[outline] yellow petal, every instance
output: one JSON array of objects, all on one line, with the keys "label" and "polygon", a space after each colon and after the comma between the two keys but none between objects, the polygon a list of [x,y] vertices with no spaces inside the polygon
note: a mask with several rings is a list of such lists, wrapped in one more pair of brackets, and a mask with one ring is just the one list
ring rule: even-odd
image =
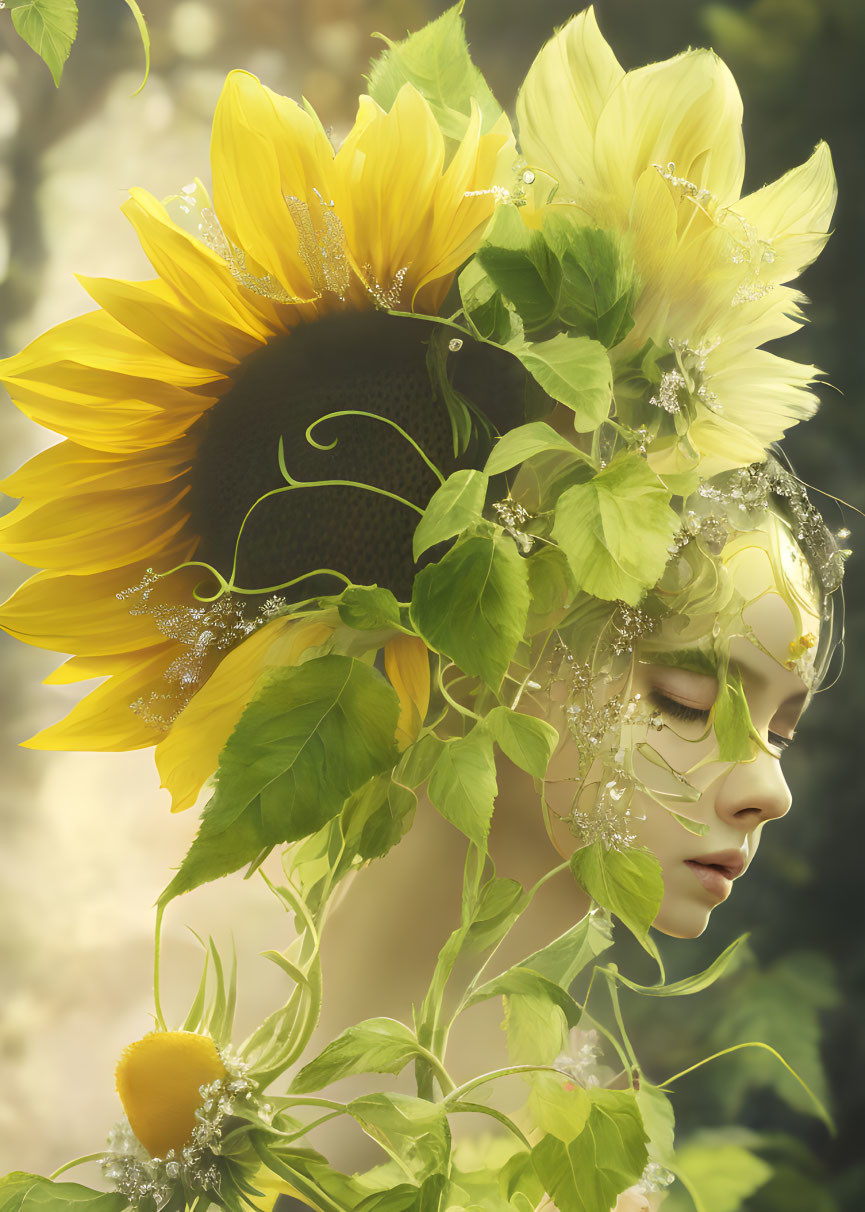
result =
[{"label": "yellow petal", "polygon": [[104,310],[133,333],[175,360],[194,366],[204,366],[223,374],[230,374],[243,358],[261,346],[261,342],[253,334],[236,326],[214,320],[204,312],[190,306],[160,279],[137,283],[105,278],[89,278],[79,275],[78,279],[83,287]]},{"label": "yellow petal", "polygon": [[285,201],[288,196],[313,203],[317,192],[327,205],[330,199],[330,169],[334,153],[319,123],[295,103],[267,89],[250,73],[235,71],[228,76],[214,115],[211,149],[214,208],[229,240],[246,253],[248,268],[254,273],[270,273],[291,296],[309,297],[317,293],[299,248],[300,238]]},{"label": "yellow petal", "polygon": [[[104,312],[94,312],[58,326],[37,339],[18,354],[0,363],[0,376],[17,406],[33,420],[93,449],[124,452],[163,444],[183,434],[218,396],[225,381],[216,371],[191,368],[169,357],[128,331]],[[204,387],[216,392],[212,396],[195,389]]]},{"label": "yellow petal", "polygon": [[5,381],[7,373],[14,377],[62,361],[167,384],[173,389],[177,387],[192,388],[206,385],[222,377],[211,370],[178,360],[145,341],[103,311],[94,311],[61,323],[35,339],[20,352],[0,362],[0,381]]},{"label": "yellow petal", "polygon": [[501,165],[505,160],[510,174],[516,155],[513,133],[507,120],[500,121],[494,130],[485,135],[481,134],[482,116],[476,104],[472,101],[472,115],[465,134],[450,163],[436,186],[432,215],[428,227],[430,234],[438,237],[438,245],[430,243],[410,270],[408,288],[414,280],[417,284],[411,297],[413,309],[433,315],[439,308],[450,285],[452,275],[476,249],[495,208],[496,197],[491,185],[502,179]]},{"label": "yellow petal", "polygon": [[297,664],[306,651],[325,642],[333,634],[333,627],[316,621],[298,621],[278,618],[260,628],[224,657],[211,675],[174,722],[168,735],[158,743],[155,756],[162,783],[172,796],[172,811],[177,812],[192,806],[205,782],[216,770],[220,753],[252,696],[259,678],[269,666]]},{"label": "yellow petal", "polygon": [[28,564],[53,570],[84,574],[102,572],[140,560],[158,557],[187,523],[189,515],[181,503],[188,490],[188,484],[169,488],[149,487],[111,494],[95,493],[72,496],[34,506],[22,504],[0,520],[0,549]]},{"label": "yellow petal", "polygon": [[273,1212],[276,1201],[280,1195],[286,1195],[307,1206],[313,1207],[305,1197],[283,1179],[263,1166],[257,1172],[251,1180],[253,1186],[260,1192],[259,1196],[252,1195],[248,1196],[253,1206],[261,1212]]},{"label": "yellow petal", "polygon": [[428,648],[418,636],[398,635],[387,643],[384,650],[385,671],[396,691],[400,702],[400,713],[397,726],[396,737],[399,748],[404,749],[417,739],[429,706],[430,690],[430,673]]},{"label": "yellow petal", "polygon": [[27,498],[28,503],[66,497],[83,492],[117,492],[140,487],[169,484],[188,471],[197,446],[193,439],[186,437],[164,447],[123,456],[90,449],[69,441],[59,443],[38,454],[0,483],[0,490],[12,498]]},{"label": "yellow petal", "polygon": [[795,168],[773,183],[740,200],[733,209],[754,228],[759,237],[771,244],[770,259],[765,265],[765,276],[777,282],[786,282],[793,278],[815,259],[825,244],[837,197],[837,189],[830,151],[826,143],[820,143],[806,163]]},{"label": "yellow petal", "polygon": [[127,668],[108,679],[77,704],[62,720],[23,743],[24,747],[45,750],[61,749],[66,750],[121,751],[153,745],[164,735],[162,731],[146,723],[132,708],[131,704],[155,691],[168,690],[168,685],[163,676],[169,665],[186,649],[171,640],[145,654],[139,653],[130,656]]},{"label": "yellow petal", "polygon": [[612,50],[601,34],[591,6],[569,21],[542,49],[531,66],[518,95],[516,106],[521,148],[531,166],[553,171],[566,194],[577,197],[583,183],[594,173],[594,135],[600,114],[624,74]]},{"label": "yellow petal", "polygon": [[[123,567],[104,574],[81,576],[42,572],[27,580],[0,609],[0,627],[19,640],[44,649],[90,656],[101,656],[119,653],[132,653],[151,646],[163,639],[149,614],[131,615],[127,603],[118,601],[116,595],[141,582],[145,569],[145,563]],[[174,544],[164,552],[165,567],[171,567],[189,557],[194,542],[183,545]]]},{"label": "yellow petal", "polygon": [[204,311],[216,321],[249,333],[262,343],[285,328],[277,319],[277,306],[265,297],[241,287],[224,259],[171,221],[165,208],[143,189],[131,189],[129,199],[121,208],[132,224],[146,254],[158,276],[190,306]]},{"label": "yellow petal", "polygon": [[116,1069],[117,1090],[133,1132],[153,1157],[164,1157],[171,1149],[179,1153],[188,1142],[196,1125],[195,1112],[203,1102],[199,1088],[226,1078],[226,1070],[213,1041],[209,1037],[183,1031],[151,1033],[127,1047],[122,1054]]},{"label": "yellow petal", "polygon": [[363,278],[386,291],[405,278],[404,296],[411,299],[413,284],[430,264],[429,248],[441,239],[441,234],[431,232],[430,213],[444,161],[444,138],[425,99],[410,85],[403,85],[390,111],[386,113],[370,97],[360,97],[357,121],[336,155],[335,165],[334,201],[345,231],[345,238]]}]

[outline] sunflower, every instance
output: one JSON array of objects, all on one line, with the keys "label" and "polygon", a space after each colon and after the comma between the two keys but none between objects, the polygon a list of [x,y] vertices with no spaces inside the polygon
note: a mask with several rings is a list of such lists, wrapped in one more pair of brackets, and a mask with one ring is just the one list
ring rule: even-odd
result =
[{"label": "sunflower", "polygon": [[[559,184],[552,206],[576,207],[589,222],[624,235],[642,284],[633,309],[634,327],[615,355],[621,367],[650,341],[670,359],[653,402],[663,411],[678,411],[688,395],[692,410],[688,435],[690,462],[705,476],[762,459],[767,446],[817,409],[810,387],[818,371],[758,348],[801,327],[801,295],[788,285],[818,254],[826,240],[836,195],[831,156],[823,143],[804,164],[751,195],[741,197],[744,168],[741,97],[729,69],[712,51],[696,50],[628,72],[622,69],[589,8],[573,19],[542,49],[529,71],[517,101],[520,145],[532,168],[551,174]],[[680,444],[655,443],[649,461],[661,473],[684,469]]]},{"label": "sunflower", "polygon": [[[485,134],[475,105],[462,138],[447,143],[426,100],[406,83],[388,112],[362,96],[354,126],[336,153],[313,112],[273,93],[244,71],[229,75],[216,110],[211,147],[213,203],[190,187],[170,209],[136,189],[123,208],[158,276],[151,281],[83,280],[99,310],[61,324],[0,365],[0,377],[24,414],[67,439],[34,457],[1,486],[22,503],[1,521],[4,551],[40,569],[3,607],[0,626],[27,643],[73,655],[47,680],[54,684],[104,678],[64,719],[26,743],[35,748],[123,750],[153,745],[175,809],[191,805],[264,668],[302,659],[332,638],[338,622],[288,618],[260,596],[274,586],[305,577],[312,591],[337,591],[349,579],[404,591],[414,523],[438,483],[419,458],[407,458],[402,425],[440,466],[454,466],[452,424],[427,371],[431,324],[384,315],[383,308],[435,315],[459,266],[472,254],[496,203],[496,173],[514,160],[513,140],[506,122]],[[408,743],[426,706],[416,647],[408,637],[391,647],[386,664],[403,704],[401,743]],[[380,487],[414,505],[414,513],[374,492],[323,487],[315,493],[285,493],[285,473],[305,479],[372,482],[378,465],[397,468]],[[370,410],[386,420],[338,417],[314,436],[307,428],[325,414]],[[220,580],[255,596],[216,595]],[[327,570],[345,574],[337,584]]]}]

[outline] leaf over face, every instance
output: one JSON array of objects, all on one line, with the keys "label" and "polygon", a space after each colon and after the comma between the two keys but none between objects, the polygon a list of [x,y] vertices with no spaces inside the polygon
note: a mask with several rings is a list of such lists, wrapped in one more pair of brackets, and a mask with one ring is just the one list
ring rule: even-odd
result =
[{"label": "leaf over face", "polygon": [[577,881],[595,902],[616,915],[631,931],[649,953],[655,954],[649,942],[648,931],[660,908],[664,890],[660,864],[652,853],[644,849],[606,849],[600,841],[575,851],[570,861],[571,868]]},{"label": "leaf over face", "polygon": [[9,4],[14,28],[22,38],[43,60],[51,72],[55,85],[59,86],[65,62],[68,57],[77,33],[78,9],[75,0],[10,0]]},{"label": "leaf over face", "polygon": [[415,578],[411,607],[412,623],[429,647],[445,654],[468,674],[479,676],[493,689],[498,689],[524,632],[529,604],[527,569],[512,540],[500,531],[491,536],[478,535],[457,544],[442,560],[423,569]]},{"label": "leaf over face", "polygon": [[[587,482],[574,485],[564,491],[557,502],[553,536],[566,555],[577,586],[596,597],[607,600],[620,599],[633,606],[637,605],[646,591],[659,581],[669,557],[669,548],[680,525],[679,518],[670,507],[670,494],[641,457],[623,453]],[[640,534],[640,544],[634,544],[633,535]]]}]

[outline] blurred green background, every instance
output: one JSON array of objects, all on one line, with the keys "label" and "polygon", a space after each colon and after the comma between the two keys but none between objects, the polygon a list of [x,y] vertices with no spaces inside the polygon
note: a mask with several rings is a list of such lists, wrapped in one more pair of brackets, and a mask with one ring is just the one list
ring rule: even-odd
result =
[{"label": "blurred green background", "polygon": [[[838,684],[815,701],[784,764],[796,802],[783,827],[766,832],[758,866],[699,942],[663,946],[672,978],[700,968],[743,930],[751,933],[749,960],[720,987],[677,1005],[626,1003],[640,1051],[656,1081],[688,1065],[695,1057],[745,1039],[764,1039],[776,1047],[831,1104],[839,1128],[834,1136],[808,1114],[792,1079],[754,1051],[719,1060],[678,1083],[675,1103],[682,1128],[713,1128],[770,1160],[775,1174],[741,1205],[734,1189],[720,1191],[711,1212],[858,1212],[865,1207],[865,945],[865,825],[863,646],[865,639],[865,528],[860,517],[818,497],[831,527],[850,527],[854,552],[846,583],[846,662]],[[129,185],[140,184],[163,196],[207,171],[210,117],[226,70],[245,66],[278,92],[309,98],[337,139],[347,129],[378,30],[398,39],[448,6],[422,0],[150,0],[145,11],[153,43],[153,75],[137,98],[143,51],[122,0],[87,0],[61,88],[13,32],[8,12],[0,12],[0,350],[9,353],[49,324],[88,308],[72,272],[147,276],[118,208]],[[54,662],[1,636],[3,784],[0,819],[0,1168],[58,1164],[83,1118],[105,1116],[101,1102],[87,1103],[92,1071],[68,1052],[106,1014],[123,1042],[130,1009],[122,974],[146,963],[146,917],[119,921],[114,907],[130,896],[130,871],[145,855],[157,890],[164,866],[161,844],[148,831],[156,785],[141,758],[50,757],[16,748],[17,742],[61,713],[63,702],[37,684]],[[748,192],[803,161],[821,138],[833,148],[840,194],[833,238],[802,284],[811,301],[808,327],[785,343],[791,356],[826,369],[821,417],[788,439],[787,450],[804,480],[865,509],[862,467],[865,452],[863,292],[865,285],[865,3],[861,0],[747,0],[731,4],[694,0],[597,0],[598,23],[626,68],[671,55],[691,45],[712,45],[730,65],[744,95]],[[465,15],[474,56],[506,108],[541,42],[576,9],[566,0],[468,0]],[[52,438],[34,432],[6,401],[0,413],[2,466],[10,469]],[[112,842],[87,881],[83,874],[89,842],[116,805],[125,840]],[[0,588],[9,592],[26,571],[6,560]],[[38,898],[28,871],[34,863],[52,894]],[[619,964],[639,976],[641,959],[625,949]],[[132,770],[143,780],[136,797],[129,789]],[[83,1153],[94,1145],[82,1130]]]}]

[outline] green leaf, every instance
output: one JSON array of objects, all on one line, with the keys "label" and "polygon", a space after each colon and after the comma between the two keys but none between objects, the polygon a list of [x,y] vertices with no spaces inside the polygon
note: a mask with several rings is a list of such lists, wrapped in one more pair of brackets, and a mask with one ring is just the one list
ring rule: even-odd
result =
[{"label": "green leaf", "polygon": [[64,64],[68,57],[77,33],[78,19],[78,8],[75,0],[10,0],[9,4],[14,28],[21,37],[43,60],[51,72],[55,86],[59,86]]},{"label": "green leaf", "polygon": [[590,913],[548,945],[525,959],[520,966],[532,969],[567,990],[584,967],[611,946],[613,941],[611,923],[599,911]]},{"label": "green leaf", "polygon": [[740,673],[730,670],[724,678],[719,679],[719,691],[714,705],[713,722],[719,748],[718,753],[719,760],[733,762],[748,761],[753,755],[754,750],[752,742],[753,727]]},{"label": "green leaf", "polygon": [[303,1094],[318,1090],[341,1078],[362,1073],[399,1073],[418,1053],[418,1043],[410,1029],[398,1021],[387,1018],[374,1018],[362,1022],[345,1030],[316,1057],[301,1069],[292,1082],[290,1088],[293,1093]]},{"label": "green leaf", "polygon": [[407,83],[412,85],[425,97],[445,135],[461,140],[467,126],[473,100],[480,107],[484,133],[488,132],[502,116],[502,111],[481,73],[471,60],[459,3],[401,42],[394,42],[378,34],[388,47],[372,64],[369,79],[369,94],[385,111],[391,108],[401,88]]},{"label": "green leaf", "polygon": [[590,1114],[592,1105],[587,1091],[561,1075],[545,1072],[541,1072],[532,1076],[532,1083],[528,1106],[533,1125],[544,1133],[552,1135],[565,1144],[570,1144],[584,1129]]},{"label": "green leaf", "polygon": [[632,260],[625,255],[620,237],[610,231],[589,227],[579,222],[572,208],[552,208],[545,213],[542,229],[543,237],[559,263],[561,271],[556,316],[566,327],[584,333],[610,348],[623,339],[634,325],[631,311],[635,290],[635,270]]},{"label": "green leaf", "polygon": [[709,987],[729,970],[740,957],[740,953],[749,936],[745,934],[733,941],[705,970],[690,977],[666,985],[644,986],[631,981],[616,971],[616,979],[628,988],[644,996],[661,997],[678,997],[698,993]]},{"label": "green leaf", "polygon": [[398,601],[390,590],[376,586],[350,586],[343,593],[337,605],[338,611],[342,622],[357,630],[376,630],[400,627],[400,614]]},{"label": "green leaf", "polygon": [[467,920],[467,926],[460,948],[461,952],[470,953],[481,952],[494,945],[501,939],[526,906],[527,900],[525,891],[517,880],[493,877],[482,886],[478,900]]},{"label": "green leaf", "polygon": [[506,306],[502,293],[477,259],[473,257],[459,275],[458,284],[462,306],[470,325],[482,339],[503,345],[515,335],[520,323]]},{"label": "green leaf", "polygon": [[347,1110],[361,1126],[367,1134],[384,1146],[391,1155],[396,1155],[419,1181],[434,1173],[446,1173],[450,1155],[450,1132],[444,1105],[398,1093],[376,1093],[355,1099],[347,1104]]},{"label": "green leaf", "polygon": [[496,706],[485,716],[484,725],[505,755],[517,766],[538,778],[544,778],[548,764],[559,741],[559,735],[556,729],[547,722],[503,706]]},{"label": "green leaf", "polygon": [[[814,952],[793,952],[764,970],[754,969],[744,973],[735,988],[735,996],[728,998],[711,1037],[712,1047],[719,1049],[750,1041],[760,1041],[773,1047],[795,1071],[824,1105],[828,1102],[828,1085],[821,1057],[819,1012],[838,1004],[839,994],[832,964],[825,956]],[[750,1048],[723,1058],[723,1081],[719,1081],[719,1090],[725,1109],[733,1116],[738,1115],[753,1088],[769,1087],[796,1109],[814,1115],[814,1107],[807,1094],[776,1059],[762,1050]]]},{"label": "green leaf", "polygon": [[571,858],[570,865],[577,881],[595,902],[616,915],[628,928],[651,955],[655,952],[649,944],[648,931],[659,910],[664,890],[660,865],[656,857],[646,849],[629,848],[624,850],[606,849],[601,841],[576,851]]},{"label": "green leaf", "polygon": [[532,1160],[537,1174],[558,1206],[573,1212],[611,1212],[620,1193],[639,1180],[647,1161],[646,1138],[634,1095],[629,1091],[589,1090],[591,1111],[583,1131],[568,1145],[549,1133],[532,1150]]},{"label": "green leaf", "polygon": [[44,1209],[48,1212],[58,1212],[73,1207],[78,1212],[121,1212],[128,1207],[128,1199],[116,1192],[99,1192],[78,1184],[54,1182],[47,1178],[23,1172],[13,1172],[0,1179],[0,1212],[33,1212],[37,1209]]},{"label": "green leaf", "polygon": [[554,621],[562,616],[574,596],[575,588],[572,575],[566,557],[559,547],[547,544],[527,558],[531,602],[527,629],[531,635],[549,628],[551,616],[558,616]]},{"label": "green leaf", "polygon": [[650,1160],[666,1168],[674,1165],[674,1149],[675,1119],[671,1100],[663,1091],[641,1078],[640,1087],[636,1095],[637,1104],[648,1139],[648,1152]]},{"label": "green leaf", "polygon": [[418,1188],[412,1184],[404,1183],[385,1191],[375,1192],[361,1200],[358,1204],[354,1205],[353,1212],[416,1212],[418,1197]]},{"label": "green leaf", "polygon": [[348,799],[342,811],[341,828],[345,844],[344,862],[350,863],[353,855],[365,860],[382,857],[401,840],[410,824],[412,814],[417,802],[415,797],[401,798],[390,793],[394,790],[389,774],[376,776],[363,788]]},{"label": "green leaf", "polygon": [[393,688],[372,668],[352,658],[329,653],[298,666],[274,670],[245,711],[221,754],[215,793],[205,808],[199,832],[177,874],[160,898],[160,905],[202,883],[237,869],[276,843],[298,839],[316,831],[339,812],[347,798],[375,775],[391,767],[397,756],[394,733],[400,708]]},{"label": "green leaf", "polygon": [[426,733],[405,750],[392,776],[394,781],[402,786],[414,789],[419,787],[429,776],[442,750],[444,743],[432,733]]},{"label": "green leaf", "polygon": [[560,1009],[569,1028],[579,1024],[582,1012],[580,1007],[560,984],[521,964],[517,965],[480,986],[471,997],[466,1004],[470,1006],[498,995],[505,996],[535,994],[548,1000]]},{"label": "green leaf", "polygon": [[[557,501],[553,536],[566,555],[577,586],[596,597],[607,600],[620,599],[633,606],[638,604],[646,591],[658,581],[669,558],[669,548],[681,522],[669,505],[670,497],[661,481],[639,455],[623,453],[589,481],[566,488]],[[640,534],[640,543],[634,543],[634,534]]]},{"label": "green leaf", "polygon": [[465,469],[452,473],[432,496],[416,529],[413,540],[413,557],[416,562],[425,551],[443,541],[478,523],[482,518],[488,483],[488,476],[482,472],[474,469]]},{"label": "green leaf", "polygon": [[566,405],[574,415],[574,427],[577,432],[587,433],[596,429],[608,416],[612,399],[612,368],[605,346],[587,337],[559,333],[545,340],[530,342],[523,338],[509,341],[506,347],[523,365],[553,400]]},{"label": "green leaf", "polygon": [[445,654],[467,674],[479,676],[493,689],[498,688],[524,634],[529,604],[526,564],[510,538],[498,529],[492,537],[476,536],[459,543],[438,562],[425,568],[415,577],[411,607],[413,625],[429,647]]},{"label": "green leaf", "polygon": [[496,774],[492,740],[481,728],[476,727],[465,737],[446,741],[431,773],[428,789],[429,799],[439,812],[477,845],[485,849],[497,790]]},{"label": "green leaf", "polygon": [[497,475],[514,467],[537,454],[550,450],[562,452],[573,457],[575,461],[590,462],[589,457],[581,451],[566,437],[558,433],[547,423],[539,421],[520,426],[505,433],[497,442],[486,463],[484,470],[488,476]]},{"label": "green leaf", "polygon": [[715,1138],[707,1133],[693,1143],[689,1142],[678,1151],[674,1169],[700,1201],[700,1212],[739,1212],[744,1201],[771,1178],[773,1168],[742,1145]]},{"label": "green leaf", "polygon": [[504,1026],[506,1031],[508,1055],[515,1064],[550,1065],[563,1048],[565,1035],[565,1017],[559,1005],[549,996],[547,990],[536,986],[524,992],[515,992],[506,997]]},{"label": "green leaf", "polygon": [[[526,225],[516,207],[498,207],[474,259],[504,299],[515,308],[526,331],[531,332],[545,328],[554,317],[560,274],[560,269],[541,232]],[[477,280],[471,283],[477,289]]]}]

